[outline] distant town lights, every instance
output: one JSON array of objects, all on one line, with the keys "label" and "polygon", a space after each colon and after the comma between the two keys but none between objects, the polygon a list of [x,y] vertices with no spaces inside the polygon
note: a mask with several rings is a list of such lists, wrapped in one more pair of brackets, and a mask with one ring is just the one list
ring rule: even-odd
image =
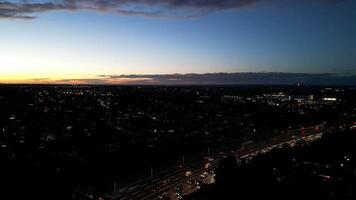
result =
[{"label": "distant town lights", "polygon": [[323,101],[337,101],[337,98],[329,97],[325,97],[327,98],[322,98]]}]

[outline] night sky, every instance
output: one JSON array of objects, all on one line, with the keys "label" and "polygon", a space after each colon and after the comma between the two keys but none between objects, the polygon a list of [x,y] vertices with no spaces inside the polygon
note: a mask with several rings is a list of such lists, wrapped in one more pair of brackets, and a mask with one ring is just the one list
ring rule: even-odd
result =
[{"label": "night sky", "polygon": [[44,82],[89,83],[102,83],[103,78],[105,83],[123,83],[144,80],[148,77],[131,77],[122,75],[137,74],[210,73],[223,72],[227,73],[244,72],[270,72],[323,74],[339,76],[356,76],[356,1],[350,0],[180,0],[66,0],[0,1],[0,82],[11,83],[40,83]]}]

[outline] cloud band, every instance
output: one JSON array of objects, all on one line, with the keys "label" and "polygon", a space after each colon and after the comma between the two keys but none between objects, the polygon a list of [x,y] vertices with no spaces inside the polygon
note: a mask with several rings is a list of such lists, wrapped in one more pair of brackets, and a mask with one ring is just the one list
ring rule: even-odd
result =
[{"label": "cloud band", "polygon": [[[129,15],[155,17],[191,17],[203,15],[212,11],[227,10],[237,10],[244,7],[251,6],[263,1],[270,1],[268,0],[11,0],[6,1],[0,1],[0,18],[15,19],[31,19],[36,18],[36,14],[43,12],[63,10],[91,10],[103,12],[110,12],[122,15]],[[343,0],[311,0],[309,1],[322,2],[337,2]]]}]

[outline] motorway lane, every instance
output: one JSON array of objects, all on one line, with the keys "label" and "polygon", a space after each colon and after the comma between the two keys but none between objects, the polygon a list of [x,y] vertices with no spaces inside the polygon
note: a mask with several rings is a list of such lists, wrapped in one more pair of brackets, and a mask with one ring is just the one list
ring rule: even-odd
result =
[{"label": "motorway lane", "polygon": [[[173,185],[169,188],[166,189],[168,190],[163,189],[160,191],[154,194],[152,194],[143,199],[143,200],[156,199],[157,195],[164,193],[164,192],[169,194],[170,193],[176,191],[173,189],[177,186],[182,185],[186,183],[186,181],[191,180],[198,180],[200,179],[200,175],[206,171],[206,169],[201,170],[201,169],[196,170],[198,171],[193,171],[193,174],[195,175],[188,177],[184,178],[177,183]],[[255,152],[255,151],[247,151],[250,153],[243,153],[240,155],[244,156],[247,156]],[[220,160],[220,158],[212,167],[212,168],[216,168]],[[286,141],[282,142],[277,144],[282,144],[286,142]],[[234,155],[238,158],[242,158],[240,156]],[[262,148],[261,150],[263,150]],[[257,151],[259,150],[255,150]]]},{"label": "motorway lane", "polygon": [[[151,194],[152,193],[152,189],[154,189],[158,187],[162,187],[162,183],[163,181],[168,179],[172,181],[176,181],[180,179],[184,174],[186,171],[186,169],[180,169],[161,177],[153,179],[154,180],[147,180],[147,182],[142,184],[127,188],[127,189],[123,191],[122,192],[122,188],[119,193],[115,194],[108,195],[110,200],[111,199],[116,200],[121,199],[125,197],[125,199],[134,199],[138,196],[136,194],[135,196],[137,190],[141,191],[141,193],[145,193],[145,194],[149,193]],[[146,186],[149,184],[151,186]],[[168,185],[169,183],[165,184]]]},{"label": "motorway lane", "polygon": [[[151,180],[147,180],[138,184],[134,186],[124,188],[119,190],[120,191],[106,196],[112,200],[143,200],[156,199],[161,194],[174,191],[176,187],[182,185],[186,183],[186,181],[200,177],[200,174],[204,173],[208,169],[204,169],[204,163],[200,162],[184,169],[179,169],[160,177]],[[313,127],[303,128],[303,135],[300,135],[302,129],[296,129],[287,131],[287,133],[283,135],[275,137],[269,140],[255,144],[254,143],[253,148],[243,149],[245,150],[237,149],[235,155],[238,159],[239,158],[243,157],[274,145],[285,143],[292,140],[302,138],[316,133]],[[219,162],[222,158],[221,154],[217,154],[211,157],[215,158],[212,164],[212,169],[216,168]],[[193,176],[185,177],[185,171],[193,171]],[[163,185],[161,184],[165,180],[170,180],[169,182]],[[156,188],[159,188],[159,191],[155,191]]]},{"label": "motorway lane", "polygon": [[[142,199],[141,200],[153,199],[157,199],[158,196],[166,192],[167,193],[175,190],[176,187],[184,184],[189,180],[193,178],[195,176],[188,176],[190,177],[186,177],[180,178],[178,182],[173,182],[172,184],[168,185],[161,190],[152,194],[149,195]],[[198,169],[191,169],[193,173],[196,176],[201,175],[198,173],[202,170]],[[136,197],[135,200],[137,199]]]}]

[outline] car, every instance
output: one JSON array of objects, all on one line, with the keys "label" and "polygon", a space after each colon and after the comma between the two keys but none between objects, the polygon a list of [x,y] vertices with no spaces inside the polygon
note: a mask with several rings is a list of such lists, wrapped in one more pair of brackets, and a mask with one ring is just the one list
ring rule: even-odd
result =
[{"label": "car", "polygon": [[178,198],[178,196],[182,196],[182,193],[180,192],[176,192],[175,194]]},{"label": "car", "polygon": [[159,196],[158,199],[161,200],[171,200],[171,198],[167,196]]},{"label": "car", "polygon": [[195,180],[191,179],[192,180],[189,180],[188,179],[187,184],[192,185],[193,185],[197,182]]},{"label": "car", "polygon": [[213,162],[214,160],[214,158],[212,157],[205,157],[204,159],[210,162]]},{"label": "car", "polygon": [[197,189],[201,189],[201,188],[203,184],[204,183],[200,180],[197,180],[195,183],[195,185]]},{"label": "car", "polygon": [[208,175],[208,172],[205,172],[201,174],[200,177],[201,179],[205,179]]},{"label": "car", "polygon": [[167,193],[164,193],[160,195],[159,194],[158,199],[161,200],[171,200],[171,199],[168,195]]},{"label": "car", "polygon": [[181,192],[183,190],[183,186],[182,185],[178,185],[180,186],[177,186],[175,190],[178,192]]},{"label": "car", "polygon": [[160,182],[162,183],[160,184],[164,185],[172,181],[170,179],[166,179]]},{"label": "car", "polygon": [[209,173],[213,175],[215,175],[215,171],[214,170],[210,170]]},{"label": "car", "polygon": [[187,171],[185,174],[186,177],[192,176],[194,174],[190,171]]},{"label": "car", "polygon": [[158,192],[159,190],[159,188],[157,187],[153,187],[149,190],[152,192]]}]

